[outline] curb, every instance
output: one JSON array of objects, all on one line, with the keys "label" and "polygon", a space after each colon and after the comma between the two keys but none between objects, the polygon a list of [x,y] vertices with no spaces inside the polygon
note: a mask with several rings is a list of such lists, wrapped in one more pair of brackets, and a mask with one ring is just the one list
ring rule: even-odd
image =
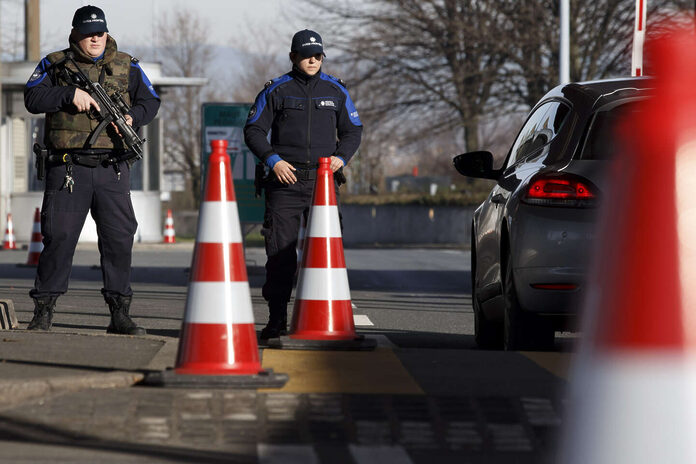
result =
[{"label": "curb", "polygon": [[91,389],[123,388],[132,386],[144,379],[144,374],[134,372],[114,371],[113,372],[73,376],[53,377],[4,381],[0,381],[0,408],[14,407],[23,402],[52,395],[74,392]]}]

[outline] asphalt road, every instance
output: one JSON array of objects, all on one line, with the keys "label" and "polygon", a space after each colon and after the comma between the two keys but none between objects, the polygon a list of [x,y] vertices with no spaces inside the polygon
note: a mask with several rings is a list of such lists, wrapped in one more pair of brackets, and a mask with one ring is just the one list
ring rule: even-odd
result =
[{"label": "asphalt road", "polygon": [[[563,411],[563,395],[573,337],[560,339],[553,353],[509,353],[477,350],[473,338],[468,251],[451,249],[347,249],[345,253],[358,332],[380,340],[377,351],[365,354],[306,353],[269,350],[263,352],[264,366],[289,373],[291,380],[281,391],[160,390],[138,387],[62,394],[0,410],[0,462],[41,462],[90,462],[97,459],[106,462],[429,462],[551,462]],[[75,369],[94,367],[93,358],[100,358],[100,369],[138,370],[160,349],[159,358],[173,357],[185,304],[192,244],[136,246],[133,262],[134,317],[152,336],[143,340],[137,356],[124,360],[116,343],[108,361],[73,335],[102,335],[108,322],[108,312],[99,293],[101,278],[95,245],[81,245],[75,256],[69,293],[59,299],[52,337],[71,336],[69,359],[52,349],[41,355],[47,370],[54,364]],[[23,328],[31,317],[32,304],[27,294],[33,283],[34,269],[16,266],[26,260],[26,251],[0,251],[0,298],[11,298]],[[268,316],[260,294],[265,256],[261,248],[247,248],[246,257],[257,331]],[[23,369],[22,353],[41,348],[34,342],[19,350],[20,345],[0,344],[0,359],[8,359],[17,370]],[[327,411],[337,411],[329,420],[321,414]]]}]

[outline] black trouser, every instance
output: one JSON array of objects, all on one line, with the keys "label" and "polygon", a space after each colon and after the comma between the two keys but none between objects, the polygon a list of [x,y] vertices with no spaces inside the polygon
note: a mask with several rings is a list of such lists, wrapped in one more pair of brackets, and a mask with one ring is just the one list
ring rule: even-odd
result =
[{"label": "black trouser", "polygon": [[[262,233],[264,237],[267,257],[266,270],[266,281],[263,287],[262,292],[264,299],[268,301],[272,319],[277,316],[284,317],[284,310],[291,296],[297,264],[297,258],[296,249],[299,231],[301,214],[307,214],[311,206],[313,190],[316,181],[310,178],[302,179],[298,173],[298,180],[295,184],[285,185],[275,181],[265,186],[265,213]],[[338,188],[336,187],[337,201],[338,199]]]},{"label": "black trouser", "polygon": [[72,194],[64,186],[66,171],[65,165],[54,165],[47,168],[46,183],[41,212],[41,226],[44,248],[40,256],[34,288],[29,295],[34,298],[61,295],[67,291],[74,252],[87,214],[90,210],[96,224],[103,282],[102,292],[105,296],[132,295],[130,280],[132,246],[137,224],[130,197],[130,171],[126,162],[120,162],[120,181],[113,165],[99,165],[93,168],[73,164],[72,173],[74,184]]}]

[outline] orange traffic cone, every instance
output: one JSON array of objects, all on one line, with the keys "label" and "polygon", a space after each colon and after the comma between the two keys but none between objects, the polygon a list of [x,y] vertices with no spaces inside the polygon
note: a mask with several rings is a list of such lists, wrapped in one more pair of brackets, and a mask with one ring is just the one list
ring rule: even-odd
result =
[{"label": "orange traffic cone", "polygon": [[175,231],[173,223],[172,211],[169,208],[167,211],[167,216],[165,222],[165,226],[163,236],[164,234],[164,243],[176,243]]},{"label": "orange traffic cone", "polygon": [[354,324],[348,280],[343,248],[340,224],[333,177],[329,158],[320,158],[313,198],[304,240],[304,246],[296,293],[290,335],[268,340],[268,346],[276,348],[307,349],[369,350],[375,348],[376,341],[356,334]]},{"label": "orange traffic cone", "polygon": [[203,200],[200,208],[196,243],[193,255],[185,313],[183,320],[175,369],[161,374],[161,382],[149,381],[172,386],[233,385],[238,387],[281,386],[287,381],[287,375],[264,371],[260,363],[250,293],[242,244],[242,237],[230,166],[230,159],[226,151],[227,141],[215,139],[212,143],[212,152],[209,158]]},{"label": "orange traffic cone", "polygon": [[35,210],[31,239],[29,246],[29,251],[26,266],[38,266],[40,255],[43,249],[43,244],[42,242],[43,238],[41,233],[40,210],[37,206]]},{"label": "orange traffic cone", "polygon": [[12,217],[11,213],[7,213],[7,224],[3,242],[3,249],[5,250],[16,249],[16,242],[13,227]]},{"label": "orange traffic cone", "polygon": [[696,463],[696,403],[692,400],[696,389],[696,251],[693,241],[696,236],[696,211],[693,206],[693,184],[696,172],[696,53],[694,32],[689,30],[655,45],[653,56],[658,78],[650,100],[639,103],[641,111],[630,115],[622,132],[623,150],[618,153],[612,183],[599,232],[593,285],[586,306],[586,336],[571,381],[570,409],[559,462],[572,463]]}]

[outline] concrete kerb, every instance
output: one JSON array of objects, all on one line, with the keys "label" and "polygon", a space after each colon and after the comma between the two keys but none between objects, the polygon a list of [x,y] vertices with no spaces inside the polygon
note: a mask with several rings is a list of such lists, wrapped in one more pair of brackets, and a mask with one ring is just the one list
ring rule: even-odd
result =
[{"label": "concrete kerb", "polygon": [[84,375],[29,379],[0,380],[0,409],[16,406],[20,403],[59,394],[75,392],[90,389],[105,389],[129,387],[143,380],[144,374],[136,372],[113,371],[105,373],[92,373]]},{"label": "concrete kerb", "polygon": [[[113,359],[101,358],[96,353],[93,362],[87,362],[78,356],[69,362],[62,357],[46,357],[44,351],[26,351],[19,345],[4,350],[0,358],[4,378],[0,380],[0,410],[16,407],[21,404],[57,395],[93,389],[103,389],[126,388],[141,383],[148,371],[165,369],[172,366],[178,344],[177,339],[148,335],[137,339],[145,344],[149,341],[162,343],[156,352],[141,359],[142,364],[135,363],[131,368],[127,363],[113,363]],[[40,332],[34,333],[23,330],[0,331],[2,342],[15,343],[29,340],[34,347],[47,345],[60,346],[56,339],[72,344],[88,343],[82,350],[93,350],[94,343],[106,343],[113,347],[115,342],[132,343],[132,337],[112,335],[60,332]],[[42,370],[52,370],[52,372],[42,372]],[[56,352],[64,351],[57,348]]]}]

